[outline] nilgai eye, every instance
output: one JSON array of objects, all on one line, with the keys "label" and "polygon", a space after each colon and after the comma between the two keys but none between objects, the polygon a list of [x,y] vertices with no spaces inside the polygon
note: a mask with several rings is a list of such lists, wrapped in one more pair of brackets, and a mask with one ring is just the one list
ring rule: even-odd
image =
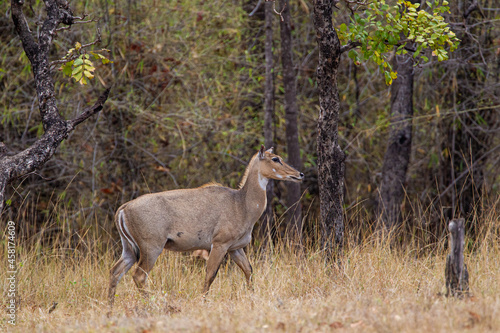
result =
[{"label": "nilgai eye", "polygon": [[279,163],[280,161],[278,157],[274,157],[273,156],[272,161]]}]

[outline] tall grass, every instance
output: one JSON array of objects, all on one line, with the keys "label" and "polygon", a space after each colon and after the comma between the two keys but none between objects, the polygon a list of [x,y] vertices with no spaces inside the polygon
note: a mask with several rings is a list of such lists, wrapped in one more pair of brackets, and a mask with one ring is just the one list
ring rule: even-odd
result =
[{"label": "tall grass", "polygon": [[[416,242],[403,246],[394,246],[394,242],[382,241],[366,232],[362,238],[359,231],[348,230],[346,250],[340,268],[325,261],[323,254],[313,242],[306,240],[304,250],[280,240],[263,249],[248,247],[248,255],[254,269],[254,291],[247,290],[243,273],[229,258],[223,264],[208,296],[203,300],[201,293],[205,263],[186,254],[167,252],[160,257],[150,275],[148,288],[150,292],[148,299],[141,298],[133,282],[131,273],[126,274],[118,287],[115,307],[111,318],[106,317],[106,295],[108,283],[108,273],[120,250],[119,243],[104,242],[102,231],[91,227],[77,237],[52,237],[50,245],[42,242],[42,236],[18,243],[18,293],[20,307],[15,328],[2,319],[0,323],[2,329],[21,332],[35,331],[40,332],[78,331],[147,332],[177,331],[200,332],[231,332],[276,331],[327,332],[341,328],[357,331],[409,332],[414,331],[455,331],[465,329],[477,331],[500,330],[500,248],[498,240],[498,215],[493,212],[485,215],[484,225],[488,227],[483,241],[469,247],[466,254],[473,297],[462,300],[443,297],[446,245],[444,239],[431,251],[421,251]],[[0,258],[6,261],[6,246],[0,248]],[[7,278],[3,269],[0,275],[2,286]],[[54,302],[58,303],[54,310],[48,313]]]}]

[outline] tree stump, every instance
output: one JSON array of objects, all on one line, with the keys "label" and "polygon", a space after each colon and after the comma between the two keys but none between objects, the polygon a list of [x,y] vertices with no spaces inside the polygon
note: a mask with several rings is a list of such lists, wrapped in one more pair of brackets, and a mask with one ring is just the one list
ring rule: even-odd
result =
[{"label": "tree stump", "polygon": [[461,297],[469,295],[469,276],[467,268],[464,262],[464,256],[463,254],[465,241],[464,238],[464,218],[451,220],[448,226],[450,233],[450,252],[447,257],[446,262],[445,274],[447,291],[445,296]]}]

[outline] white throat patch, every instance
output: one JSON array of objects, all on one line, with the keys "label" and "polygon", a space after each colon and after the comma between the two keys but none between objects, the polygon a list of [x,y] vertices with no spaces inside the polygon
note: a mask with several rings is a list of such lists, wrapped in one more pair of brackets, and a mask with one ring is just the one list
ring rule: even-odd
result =
[{"label": "white throat patch", "polygon": [[268,183],[268,178],[264,177],[260,174],[260,172],[259,171],[258,178],[259,184],[261,188],[265,191]]},{"label": "white throat patch", "polygon": [[276,169],[272,168],[274,169],[272,169],[275,174],[278,178],[282,179],[283,177],[276,172]]}]

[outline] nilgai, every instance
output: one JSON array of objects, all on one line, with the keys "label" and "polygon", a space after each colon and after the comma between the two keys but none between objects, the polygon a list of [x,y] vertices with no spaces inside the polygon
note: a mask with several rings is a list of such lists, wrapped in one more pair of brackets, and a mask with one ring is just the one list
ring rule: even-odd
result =
[{"label": "nilgai", "polygon": [[243,250],[250,242],[253,227],[265,209],[266,205],[266,186],[269,179],[286,180],[296,182],[302,182],[304,175],[284,162],[280,156],[273,154],[272,149],[266,150],[263,145],[258,153],[254,155],[249,163],[238,189],[234,189],[215,184],[207,184],[198,188],[175,190],[143,195],[121,206],[115,214],[115,222],[120,236],[123,249],[121,257],[110,271],[110,281],[108,298],[110,307],[113,305],[117,284],[126,272],[138,261],[138,266],[133,276],[136,285],[143,293],[147,277],[158,257],[164,249],[172,251],[185,251],[206,250],[210,252],[207,262],[203,294],[207,293],[216,275],[222,260],[227,252],[244,273],[248,284],[251,287],[252,268]]}]

